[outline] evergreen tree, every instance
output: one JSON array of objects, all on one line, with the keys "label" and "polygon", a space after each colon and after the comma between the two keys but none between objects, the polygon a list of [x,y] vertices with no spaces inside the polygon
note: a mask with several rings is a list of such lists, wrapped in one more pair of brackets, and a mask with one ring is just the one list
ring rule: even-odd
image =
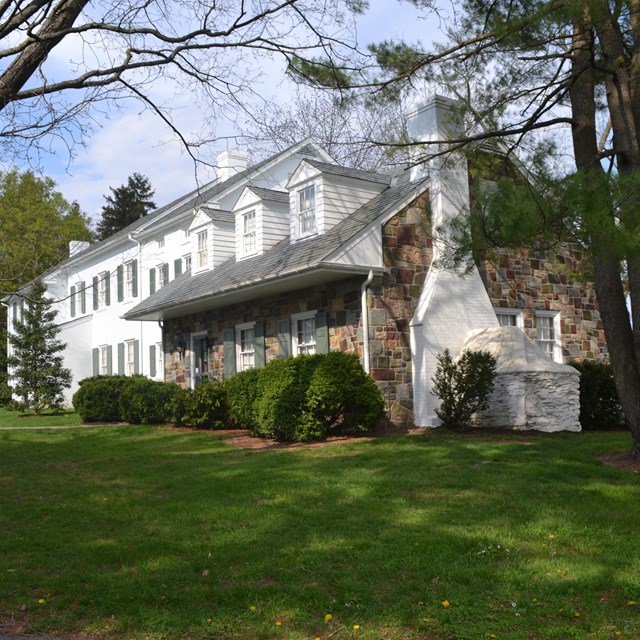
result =
[{"label": "evergreen tree", "polygon": [[13,369],[11,374],[14,391],[21,399],[21,403],[24,409],[30,409],[38,415],[48,408],[59,410],[63,403],[63,390],[71,386],[71,372],[63,366],[63,358],[61,354],[66,345],[57,339],[59,329],[54,321],[58,311],[51,309],[53,301],[45,296],[46,288],[41,280],[37,280],[30,289],[28,302],[25,306],[23,319],[15,323],[15,332],[9,338],[13,353],[7,358],[8,365]]},{"label": "evergreen tree", "polygon": [[103,206],[101,219],[98,223],[96,229],[99,240],[103,240],[149,213],[157,206],[152,199],[155,193],[148,178],[138,173],[133,173],[128,179],[127,184],[116,188],[110,188],[113,194],[104,196],[107,204]]}]

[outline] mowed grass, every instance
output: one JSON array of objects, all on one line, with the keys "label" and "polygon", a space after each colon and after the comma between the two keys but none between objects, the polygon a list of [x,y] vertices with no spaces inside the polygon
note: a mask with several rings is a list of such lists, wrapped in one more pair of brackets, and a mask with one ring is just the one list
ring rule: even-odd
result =
[{"label": "mowed grass", "polygon": [[396,639],[433,640],[505,638],[511,639],[640,639],[640,477],[602,465],[599,455],[629,448],[628,434],[456,435],[445,432],[294,450],[251,451],[229,448],[215,432],[188,432],[159,427],[113,427],[100,430],[0,431],[0,631],[155,639]]},{"label": "mowed grass", "polygon": [[0,407],[0,428],[29,428],[59,426],[78,426],[82,421],[76,412],[68,409],[58,413],[46,412],[38,416],[28,412],[10,411]]}]

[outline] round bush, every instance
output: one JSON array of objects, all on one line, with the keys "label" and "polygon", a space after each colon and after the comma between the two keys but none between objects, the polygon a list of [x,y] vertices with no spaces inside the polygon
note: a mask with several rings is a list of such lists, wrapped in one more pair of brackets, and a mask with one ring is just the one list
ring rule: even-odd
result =
[{"label": "round bush", "polygon": [[132,424],[162,424],[167,422],[166,406],[170,391],[166,384],[141,377],[133,379],[125,386],[120,396],[120,413],[123,420]]},{"label": "round bush", "polygon": [[119,422],[123,420],[120,410],[120,397],[123,391],[133,378],[117,375],[115,376],[99,376],[85,379],[79,382],[80,387],[73,396],[72,401],[74,408],[84,422]]},{"label": "round bush", "polygon": [[196,387],[188,401],[186,421],[194,427],[210,429],[223,429],[228,428],[230,421],[228,415],[224,385],[218,381],[212,380],[208,380],[203,382]]}]

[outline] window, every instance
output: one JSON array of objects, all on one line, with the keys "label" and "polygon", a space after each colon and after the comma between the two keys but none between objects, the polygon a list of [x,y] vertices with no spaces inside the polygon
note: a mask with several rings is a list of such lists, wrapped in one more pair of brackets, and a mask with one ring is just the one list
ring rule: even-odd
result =
[{"label": "window", "polygon": [[237,367],[238,371],[244,371],[255,367],[255,323],[236,326],[238,359]]},{"label": "window", "polygon": [[130,376],[135,375],[135,341],[125,341],[125,375]]},{"label": "window", "polygon": [[191,271],[192,264],[192,260],[191,253],[187,255],[183,256],[183,270],[184,272],[189,271]]},{"label": "window", "polygon": [[108,358],[108,345],[103,345],[99,347],[99,374],[104,376],[109,375]]},{"label": "window", "polygon": [[86,313],[85,292],[85,286],[84,282],[81,282],[76,285],[75,292],[75,309],[76,313],[81,314]]},{"label": "window", "polygon": [[159,239],[158,238],[157,245],[158,243],[158,248],[164,248],[165,244],[165,239],[163,238]]},{"label": "window", "polygon": [[98,306],[102,307],[107,304],[107,292],[108,274],[105,272],[101,272],[98,277]]},{"label": "window", "polygon": [[562,352],[560,338],[560,317],[558,313],[554,312],[542,312],[538,311],[536,315],[537,342],[541,349],[553,360],[558,362],[562,362]]},{"label": "window", "polygon": [[256,251],[256,222],[255,211],[251,211],[243,214],[243,255],[248,255]]},{"label": "window", "polygon": [[18,303],[16,302],[14,302],[12,306],[12,314],[13,320],[15,323],[18,319]]},{"label": "window", "polygon": [[161,265],[156,268],[157,273],[157,277],[158,289],[160,289],[166,285],[169,281],[168,274],[168,263],[166,263]]},{"label": "window", "polygon": [[312,185],[303,189],[298,192],[298,210],[299,232],[299,236],[302,237],[316,233],[315,189],[316,188]]},{"label": "window", "polygon": [[523,328],[522,317],[522,313],[517,310],[511,310],[501,309],[498,311],[496,311],[496,315],[499,325],[505,327],[514,327]]},{"label": "window", "polygon": [[202,231],[198,232],[197,239],[197,269],[205,268],[208,263],[208,247],[207,249],[208,236],[207,229]]},{"label": "window", "polygon": [[292,331],[293,355],[306,354],[316,354],[316,339],[315,312],[310,313],[298,314],[292,317]]},{"label": "window", "polygon": [[156,344],[156,377],[160,377],[162,380],[164,377],[163,346],[161,342]]},{"label": "window", "polygon": [[129,262],[125,263],[125,294],[127,298],[135,297],[134,288],[135,268],[134,261]]}]

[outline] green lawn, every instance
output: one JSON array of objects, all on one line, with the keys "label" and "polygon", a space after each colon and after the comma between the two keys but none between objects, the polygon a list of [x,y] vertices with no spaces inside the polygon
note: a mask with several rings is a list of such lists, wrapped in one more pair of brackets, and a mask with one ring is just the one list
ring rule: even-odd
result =
[{"label": "green lawn", "polygon": [[186,432],[157,427],[112,427],[92,430],[0,431],[0,631],[60,634],[75,633],[124,639],[390,639],[437,640],[502,638],[512,640],[640,638],[640,522],[640,477],[603,466],[599,454],[629,448],[629,435],[619,433],[542,436],[457,436],[446,432],[297,450],[248,451],[229,448],[214,432]]},{"label": "green lawn", "polygon": [[81,424],[81,419],[75,411],[71,410],[65,410],[60,413],[51,413],[47,412],[37,417],[31,413],[24,413],[16,411],[9,411],[0,407],[0,428],[5,428],[9,427],[14,428],[57,426],[73,426]]}]

